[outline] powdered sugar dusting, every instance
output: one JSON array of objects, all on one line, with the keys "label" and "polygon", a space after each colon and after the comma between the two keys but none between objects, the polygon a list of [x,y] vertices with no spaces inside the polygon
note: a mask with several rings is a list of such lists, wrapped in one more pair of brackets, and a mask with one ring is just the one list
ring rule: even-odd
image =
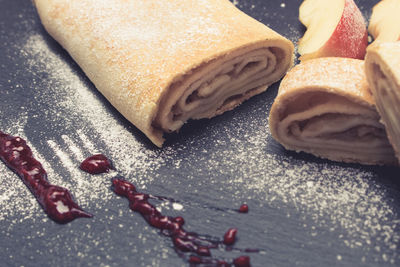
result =
[{"label": "powdered sugar dusting", "polygon": [[[117,169],[128,177],[137,177],[136,184],[143,184],[139,177],[146,171],[154,171],[164,160],[158,157],[158,153],[148,149],[118,122],[112,116],[105,108],[103,103],[91,90],[67,62],[49,48],[42,35],[32,35],[26,40],[20,52],[25,56],[29,67],[27,71],[31,71],[34,77],[36,71],[48,73],[47,88],[48,95],[54,95],[56,100],[49,99],[52,103],[49,112],[53,112],[58,116],[65,117],[67,125],[81,124],[82,119],[86,123],[77,132],[78,136],[61,135],[59,140],[47,140],[47,144],[53,153],[43,156],[35,148],[31,146],[35,157],[41,162],[48,173],[49,180],[53,183],[70,189],[72,194],[79,204],[84,208],[96,202],[98,207],[114,195],[109,188],[109,180],[105,178],[94,179],[78,169],[79,163],[86,157],[94,153],[109,151],[108,156],[114,160]],[[1,184],[0,208],[1,212],[0,218],[11,217],[18,214],[24,218],[32,218],[39,213],[39,206],[26,187],[22,186],[22,182],[1,163],[1,170],[5,172],[7,176],[6,182]],[[29,141],[24,132],[26,123],[27,115],[21,115],[20,122],[14,123],[12,127],[3,130],[13,135],[19,135]],[[54,168],[66,170],[68,177],[61,177],[52,169],[52,164],[58,164]],[[95,135],[104,142],[105,147],[98,147],[90,141]],[[13,182],[21,183],[21,187],[12,187]],[[59,158],[54,160],[54,155]],[[78,119],[74,122],[69,120]]]},{"label": "powdered sugar dusting", "polygon": [[[204,159],[206,161],[205,166],[210,166],[209,172],[219,172],[219,175],[233,177],[229,187],[231,191],[237,192],[234,197],[239,200],[243,198],[241,187],[251,191],[249,199],[260,200],[267,207],[271,207],[285,211],[288,218],[301,216],[307,223],[303,223],[304,230],[309,232],[312,237],[320,234],[318,230],[322,228],[327,229],[332,233],[336,233],[342,244],[350,249],[362,249],[367,254],[375,255],[370,258],[366,256],[357,260],[362,263],[368,260],[385,262],[393,264],[399,261],[400,257],[398,245],[400,241],[400,234],[398,230],[400,226],[399,215],[393,210],[392,203],[379,183],[374,182],[375,175],[369,171],[354,167],[334,165],[330,162],[320,163],[306,161],[290,156],[275,155],[265,152],[272,142],[269,132],[268,125],[261,124],[251,116],[246,118],[250,123],[245,125],[252,128],[253,135],[246,135],[246,131],[242,127],[226,129],[230,150],[225,153],[214,154]],[[215,141],[216,148],[226,143]],[[244,142],[236,137],[243,136]],[[338,259],[342,260],[343,256],[338,254]]]},{"label": "powdered sugar dusting", "polygon": [[[83,49],[91,60],[102,66],[107,62],[106,71],[119,73],[119,79],[123,84],[113,81],[112,76],[107,82],[122,88],[120,92],[116,93],[115,98],[122,102],[129,96],[153,95],[157,97],[163,87],[163,83],[171,79],[169,70],[174,69],[174,73],[178,73],[189,65],[195,57],[207,56],[208,51],[218,49],[218,45],[224,40],[228,39],[236,32],[233,26],[235,19],[228,16],[221,22],[215,20],[216,9],[222,9],[230,6],[223,2],[223,6],[214,5],[208,0],[201,0],[194,2],[178,1],[180,2],[162,1],[151,2],[145,1],[119,1],[99,0],[94,4],[90,1],[75,1],[64,5],[60,4],[52,10],[50,16],[59,12],[65,12],[61,19],[68,32],[73,33],[78,30],[81,36],[90,31],[91,39],[82,41],[74,36],[67,36],[71,38],[70,46],[88,46]],[[143,110],[147,102],[138,100],[146,97],[131,97],[133,107],[140,106],[139,111]],[[99,59],[94,53],[93,47],[100,51],[105,50],[103,62],[95,62]],[[79,25],[85,26],[72,29],[68,29],[70,21],[80,21]],[[153,79],[160,80],[159,84],[152,84]],[[168,18],[168,23],[163,22],[163,18]],[[179,57],[180,61],[172,60]],[[180,27],[183,22],[186,27]],[[135,91],[130,87],[134,85]],[[69,49],[73,53],[74,49]],[[148,88],[152,88],[151,93]]]},{"label": "powdered sugar dusting", "polygon": [[279,90],[279,94],[282,95],[292,90],[299,88],[309,88],[311,85],[320,88],[326,88],[327,92],[331,88],[338,88],[335,93],[343,95],[356,96],[363,100],[370,105],[374,103],[373,100],[372,95],[368,88],[368,85],[364,71],[364,62],[360,60],[347,58],[318,58],[316,59],[308,60],[294,67],[284,78]]},{"label": "powdered sugar dusting", "polygon": [[[79,136],[82,140],[81,146],[86,146],[92,154],[101,151],[90,142],[91,136],[100,135],[106,146],[112,153],[111,157],[118,160],[116,164],[120,163],[119,169],[124,171],[125,168],[131,169],[132,165],[138,165],[134,168],[139,171],[143,171],[151,167],[149,165],[160,163],[156,161],[148,162],[147,157],[156,156],[156,152],[152,152],[145,148],[143,144],[135,139],[130,132],[126,130],[122,124],[118,123],[104,107],[104,103],[93,93],[76,73],[74,73],[70,66],[47,48],[46,44],[40,35],[33,35],[27,41],[25,49],[30,50],[36,60],[40,57],[42,62],[46,63],[46,69],[52,77],[51,78],[60,82],[60,86],[48,88],[58,94],[62,91],[69,92],[68,96],[58,104],[72,117],[83,117],[83,120],[92,124],[78,131]],[[64,136],[62,137],[70,142],[70,137]],[[85,132],[88,130],[92,131],[91,133]],[[126,158],[121,154],[127,154]],[[54,73],[54,69],[59,70]],[[77,106],[79,110],[74,110]],[[129,151],[129,153],[124,153],[124,151]],[[77,150],[76,146],[72,148]],[[33,64],[38,64],[37,61]]]}]

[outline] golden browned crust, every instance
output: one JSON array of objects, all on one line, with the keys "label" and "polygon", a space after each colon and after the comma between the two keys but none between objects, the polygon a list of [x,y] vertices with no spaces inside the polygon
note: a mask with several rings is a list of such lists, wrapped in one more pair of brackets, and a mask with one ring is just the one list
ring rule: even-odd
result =
[{"label": "golden browned crust", "polygon": [[[280,54],[277,70],[266,84],[256,86],[254,90],[242,93],[231,103],[225,103],[216,111],[211,112],[207,117],[211,117],[234,107],[244,100],[255,94],[264,91],[271,83],[280,79],[292,64],[293,50],[292,43],[264,25],[251,18],[239,10],[227,0],[181,0],[177,1],[141,0],[100,0],[96,1],[82,0],[34,0],[45,29],[66,49],[98,89],[124,116],[149,137],[156,146],[161,146],[164,140],[162,136],[165,129],[155,122],[161,107],[175,85],[183,83],[196,75],[197,70],[210,68],[211,64],[229,61],[237,51],[248,49],[250,51],[261,48],[278,49]],[[215,71],[211,67],[210,72]]]}]

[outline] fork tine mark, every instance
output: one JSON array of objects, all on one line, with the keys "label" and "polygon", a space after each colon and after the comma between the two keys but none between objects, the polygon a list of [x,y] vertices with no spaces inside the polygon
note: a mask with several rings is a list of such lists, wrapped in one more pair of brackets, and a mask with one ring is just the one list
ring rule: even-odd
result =
[{"label": "fork tine mark", "polygon": [[67,145],[69,149],[75,157],[75,158],[77,161],[81,161],[85,158],[80,148],[77,147],[76,142],[73,141],[70,137],[66,135],[63,135],[61,136],[64,141]]}]

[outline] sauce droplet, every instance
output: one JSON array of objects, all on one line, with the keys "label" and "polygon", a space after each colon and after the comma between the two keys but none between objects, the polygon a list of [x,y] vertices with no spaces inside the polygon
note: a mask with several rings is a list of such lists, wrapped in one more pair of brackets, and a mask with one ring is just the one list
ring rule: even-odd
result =
[{"label": "sauce droplet", "polygon": [[247,213],[249,209],[247,204],[242,204],[239,209],[239,212],[242,213]]},{"label": "sauce droplet", "polygon": [[189,263],[194,264],[200,264],[202,263],[202,259],[201,258],[197,256],[191,255],[189,258]]},{"label": "sauce droplet", "polygon": [[235,267],[248,267],[252,266],[250,264],[250,258],[247,256],[241,256],[239,257],[235,259],[234,259],[233,263]]},{"label": "sauce droplet", "polygon": [[231,228],[225,233],[223,243],[227,245],[233,245],[236,240],[237,229],[235,228]]},{"label": "sauce droplet", "polygon": [[36,198],[43,209],[51,219],[59,223],[67,223],[79,217],[92,217],[92,215],[84,211],[73,201],[69,191],[65,188],[55,185],[50,184],[47,179],[47,174],[40,162],[35,159],[30,148],[22,138],[11,136],[0,131],[0,159],[12,170],[18,175]]},{"label": "sauce droplet", "polygon": [[96,154],[85,159],[80,165],[80,169],[91,174],[98,174],[108,172],[112,167],[111,161],[108,158],[102,154]]}]

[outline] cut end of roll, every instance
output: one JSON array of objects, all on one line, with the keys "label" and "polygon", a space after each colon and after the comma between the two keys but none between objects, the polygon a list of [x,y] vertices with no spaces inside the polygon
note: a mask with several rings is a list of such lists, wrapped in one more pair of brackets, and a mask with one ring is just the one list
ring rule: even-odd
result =
[{"label": "cut end of roll", "polygon": [[195,119],[211,118],[233,109],[251,97],[266,91],[269,86],[280,79],[293,64],[293,45],[287,40],[267,40],[225,53],[209,61],[191,69],[182,75],[175,78],[171,83],[161,99],[158,110],[152,124],[154,134],[152,141],[158,146],[162,146],[164,140],[162,137],[163,133],[177,132],[188,120]]},{"label": "cut end of roll", "polygon": [[381,116],[383,124],[385,125],[389,140],[395,150],[397,158],[400,162],[400,84],[400,73],[399,69],[400,61],[400,42],[394,42],[382,43],[378,42],[368,49],[365,64],[365,69],[368,82],[376,101],[377,110]]},{"label": "cut end of roll", "polygon": [[271,109],[269,120],[272,136],[288,150],[303,151],[319,157],[341,162],[352,163],[358,163],[370,165],[396,165],[396,159],[392,148],[389,143],[384,126],[380,122],[380,117],[376,110],[365,78],[363,61],[359,60],[339,58],[322,58],[308,61],[297,66],[290,71],[286,77],[282,80],[278,95]]}]

